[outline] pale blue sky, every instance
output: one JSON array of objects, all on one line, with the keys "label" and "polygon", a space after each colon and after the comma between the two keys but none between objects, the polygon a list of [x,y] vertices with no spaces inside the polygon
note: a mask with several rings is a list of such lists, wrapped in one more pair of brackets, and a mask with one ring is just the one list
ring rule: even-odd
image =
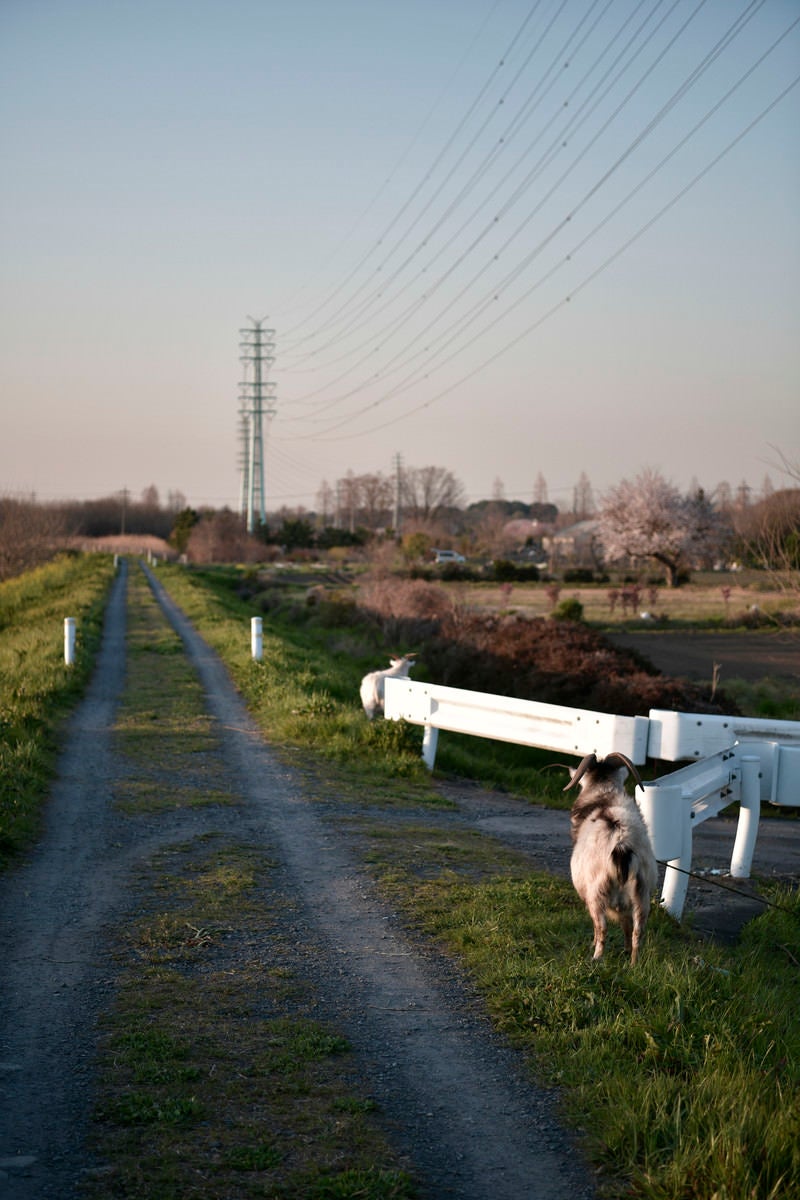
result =
[{"label": "pale blue sky", "polygon": [[180,490],[194,503],[237,504],[239,331],[251,313],[276,328],[276,408],[267,457],[268,505],[313,505],[318,486],[352,471],[391,470],[395,453],[411,466],[444,465],[464,482],[470,500],[489,496],[499,478],[507,496],[528,499],[540,470],[554,499],[566,504],[582,470],[598,491],[651,465],[680,485],[780,481],[776,450],[800,459],[800,233],[800,86],[800,4],[795,0],[407,0],[3,0],[0,4],[0,240],[0,492],[34,491],[42,499],[99,496],[122,488]]}]

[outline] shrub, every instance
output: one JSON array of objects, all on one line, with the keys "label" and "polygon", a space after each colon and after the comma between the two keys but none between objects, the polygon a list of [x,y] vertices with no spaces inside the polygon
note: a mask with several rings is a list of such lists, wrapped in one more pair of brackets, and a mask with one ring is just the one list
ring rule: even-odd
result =
[{"label": "shrub", "polygon": [[464,582],[474,581],[479,577],[474,570],[464,564],[454,563],[450,562],[442,565],[438,576],[444,581],[457,582],[459,581]]},{"label": "shrub", "polygon": [[577,598],[573,597],[561,601],[553,611],[553,617],[558,620],[566,620],[579,622],[583,620],[584,612],[583,606]]},{"label": "shrub", "polygon": [[506,559],[499,559],[492,562],[492,572],[496,582],[536,582],[541,578],[538,568],[532,564],[518,564]]}]

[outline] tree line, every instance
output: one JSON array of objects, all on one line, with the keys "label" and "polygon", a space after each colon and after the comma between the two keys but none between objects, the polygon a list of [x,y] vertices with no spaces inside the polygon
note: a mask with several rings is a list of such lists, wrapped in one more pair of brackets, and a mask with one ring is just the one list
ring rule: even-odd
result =
[{"label": "tree line", "polygon": [[[90,539],[122,534],[154,534],[194,561],[259,561],[271,546],[273,555],[401,541],[411,557],[433,546],[456,548],[467,556],[502,557],[523,554],[545,560],[549,544],[576,522],[583,522],[592,565],[599,571],[609,564],[622,562],[660,572],[671,586],[693,569],[736,559],[745,565],[788,570],[800,569],[800,485],[775,490],[767,478],[758,494],[744,483],[735,490],[723,482],[710,493],[695,484],[684,495],[657,471],[647,470],[610,488],[596,503],[590,480],[582,473],[567,511],[548,501],[546,481],[538,474],[531,502],[505,499],[503,484],[496,479],[492,498],[466,505],[463,485],[448,469],[430,466],[404,469],[394,475],[348,473],[333,486],[321,485],[315,510],[285,507],[271,513],[256,535],[247,535],[240,515],[228,509],[192,509],[179,491],[169,491],[164,502],[153,484],[135,498],[126,489],[102,499],[43,504],[34,499],[0,497],[0,579],[19,573],[42,561],[77,538]],[[800,484],[800,468],[784,460],[782,467],[793,485]]]}]

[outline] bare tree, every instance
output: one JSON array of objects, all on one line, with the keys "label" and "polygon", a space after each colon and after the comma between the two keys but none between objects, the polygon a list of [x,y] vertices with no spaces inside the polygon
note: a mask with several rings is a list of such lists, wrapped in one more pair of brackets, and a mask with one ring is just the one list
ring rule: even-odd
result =
[{"label": "bare tree", "polygon": [[317,492],[316,502],[316,506],[318,521],[323,527],[332,525],[335,513],[335,494],[333,489],[325,479]]},{"label": "bare tree", "polygon": [[576,519],[581,520],[587,519],[595,513],[595,506],[592,486],[585,471],[583,471],[574,489],[573,512]]},{"label": "bare tree", "polygon": [[343,519],[350,533],[355,532],[357,514],[360,503],[360,480],[349,470],[346,476],[337,481],[337,495],[340,520]]},{"label": "bare tree", "polygon": [[698,553],[710,554],[715,538],[722,540],[722,527],[713,508],[704,495],[686,498],[658,472],[649,469],[642,472],[634,481],[624,480],[605,495],[599,517],[599,533],[608,559],[653,559],[665,569],[668,586],[676,586],[682,571],[687,570]]},{"label": "bare tree", "polygon": [[402,487],[403,506],[410,516],[417,520],[428,520],[437,519],[445,509],[461,506],[464,498],[463,486],[449,470],[440,467],[428,466],[420,468],[406,468],[403,474]]},{"label": "bare tree", "polygon": [[60,540],[68,533],[65,513],[57,508],[38,504],[33,500],[28,501],[0,497],[0,580],[15,576],[46,562],[60,549]]},{"label": "bare tree", "polygon": [[714,494],[718,510],[722,512],[730,511],[733,507],[733,494],[731,486],[727,480],[723,480],[718,484]]},{"label": "bare tree", "polygon": [[190,562],[207,564],[217,562],[252,562],[262,560],[267,555],[267,547],[245,531],[241,517],[227,509],[218,512],[206,514],[194,525],[189,536],[186,551]]},{"label": "bare tree", "polygon": [[393,496],[393,483],[379,472],[358,477],[361,523],[369,529],[373,531],[380,527],[390,525]]},{"label": "bare tree", "polygon": [[185,511],[188,507],[186,497],[180,490],[174,489],[168,491],[167,508],[169,512],[175,514]]},{"label": "bare tree", "polygon": [[770,574],[775,585],[786,592],[800,595],[800,488],[780,489],[757,504],[750,507],[740,525],[741,539],[747,559]]}]

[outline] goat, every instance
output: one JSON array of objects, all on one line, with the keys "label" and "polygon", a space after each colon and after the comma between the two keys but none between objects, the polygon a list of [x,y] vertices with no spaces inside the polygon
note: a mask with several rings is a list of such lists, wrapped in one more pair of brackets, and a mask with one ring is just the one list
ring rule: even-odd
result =
[{"label": "goat", "polygon": [[391,665],[388,669],[372,671],[363,677],[360,687],[360,697],[367,717],[371,720],[379,713],[384,713],[385,678],[389,677],[408,678],[410,667],[414,665],[415,655],[409,654],[404,656],[394,656],[390,659]]},{"label": "goat", "polygon": [[620,922],[631,963],[636,963],[650,908],[650,895],[657,882],[657,867],[646,826],[635,801],[624,791],[624,782],[629,770],[639,786],[643,786],[636,768],[623,754],[612,753],[599,761],[594,753],[584,757],[564,791],[578,784],[580,792],[572,808],[570,817],[573,846],[570,866],[573,885],[587,908],[594,927],[594,960],[600,959],[604,951],[608,918]]}]

